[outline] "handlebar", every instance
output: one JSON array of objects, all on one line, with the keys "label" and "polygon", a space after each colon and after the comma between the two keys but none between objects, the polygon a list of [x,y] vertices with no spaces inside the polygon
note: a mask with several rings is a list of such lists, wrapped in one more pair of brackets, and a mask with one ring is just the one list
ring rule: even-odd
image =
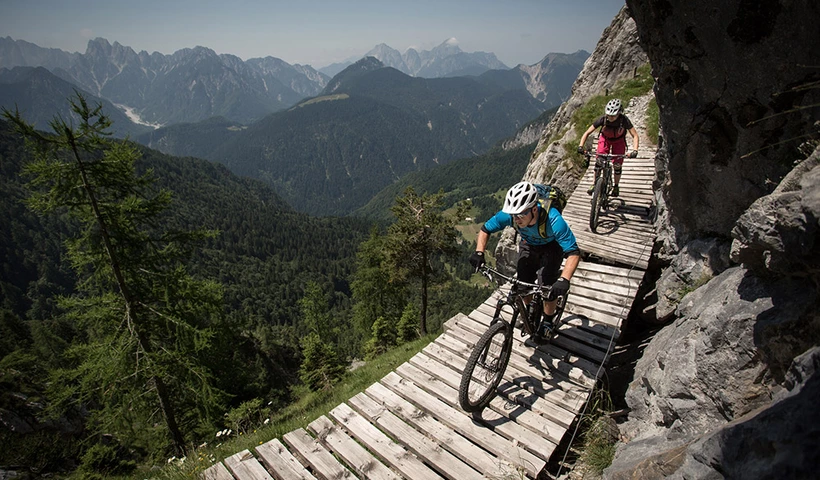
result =
[{"label": "handlebar", "polygon": [[591,150],[584,150],[582,155],[589,158],[594,156],[596,157],[613,158],[617,157],[634,159],[642,157],[629,157],[630,152],[625,152],[621,154],[601,153],[597,153]]},{"label": "handlebar", "polygon": [[[507,276],[496,270],[486,265],[483,265],[477,270],[491,281],[497,281],[499,278],[507,282],[509,282],[514,286],[519,286],[529,288],[533,291],[540,290],[548,297],[552,287],[551,285],[543,285],[530,283],[522,281],[514,277]],[[526,295],[533,292],[525,292]]]}]

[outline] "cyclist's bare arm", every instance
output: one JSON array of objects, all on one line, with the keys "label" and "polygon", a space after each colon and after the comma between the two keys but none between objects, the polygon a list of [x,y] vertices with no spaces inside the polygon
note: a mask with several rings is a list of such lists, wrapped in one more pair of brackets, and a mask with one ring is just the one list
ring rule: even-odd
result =
[{"label": "cyclist's bare arm", "polygon": [[489,238],[489,234],[483,230],[479,230],[478,235],[476,241],[476,251],[484,252]]},{"label": "cyclist's bare arm", "polygon": [[639,148],[639,136],[637,131],[635,127],[633,126],[629,131],[629,132],[633,139],[632,147],[632,151],[633,150],[637,151]]},{"label": "cyclist's bare arm", "polygon": [[569,281],[572,277],[578,266],[581,258],[580,254],[574,254],[567,257],[564,268],[562,272],[561,277]]}]

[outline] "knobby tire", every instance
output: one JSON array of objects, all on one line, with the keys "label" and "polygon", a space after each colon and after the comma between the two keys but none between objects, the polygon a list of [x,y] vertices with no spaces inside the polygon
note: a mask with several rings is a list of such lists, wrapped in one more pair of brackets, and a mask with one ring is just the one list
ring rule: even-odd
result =
[{"label": "knobby tire", "polygon": [[459,388],[459,403],[462,409],[467,412],[479,412],[487,406],[495,395],[496,390],[502,379],[511,354],[513,339],[511,326],[502,320],[492,324],[475,345],[463,372]]},{"label": "knobby tire", "polygon": [[605,183],[603,172],[596,181],[592,197],[589,221],[589,225],[592,232],[597,234],[597,228],[600,210],[601,210],[604,193]]}]

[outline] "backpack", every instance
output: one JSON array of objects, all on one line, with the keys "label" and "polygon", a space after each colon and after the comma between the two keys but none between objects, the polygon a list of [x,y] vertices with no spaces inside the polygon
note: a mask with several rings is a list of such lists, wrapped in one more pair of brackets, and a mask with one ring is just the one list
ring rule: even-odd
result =
[{"label": "backpack", "polygon": [[538,230],[541,237],[548,237],[547,233],[548,213],[550,208],[555,208],[562,213],[567,203],[567,197],[558,187],[550,185],[538,184],[533,184],[538,194],[538,203],[541,208],[538,221]]},{"label": "backpack", "polygon": [[[618,121],[614,124],[607,124],[606,118],[604,115],[599,135],[603,135],[610,142],[618,140],[625,137],[626,133],[626,129],[624,127],[624,114],[620,112]],[[612,134],[611,136],[607,134]]]}]

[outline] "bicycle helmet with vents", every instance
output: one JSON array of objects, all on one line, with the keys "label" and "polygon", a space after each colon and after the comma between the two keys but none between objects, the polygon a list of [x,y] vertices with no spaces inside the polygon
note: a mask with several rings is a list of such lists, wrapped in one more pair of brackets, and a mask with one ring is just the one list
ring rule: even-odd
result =
[{"label": "bicycle helmet with vents", "polygon": [[618,99],[612,99],[606,104],[605,111],[605,115],[618,115],[621,110],[621,101]]},{"label": "bicycle helmet with vents", "polygon": [[512,215],[519,214],[523,212],[537,204],[538,196],[537,189],[529,182],[523,181],[516,184],[508,190],[502,210],[505,213]]}]

